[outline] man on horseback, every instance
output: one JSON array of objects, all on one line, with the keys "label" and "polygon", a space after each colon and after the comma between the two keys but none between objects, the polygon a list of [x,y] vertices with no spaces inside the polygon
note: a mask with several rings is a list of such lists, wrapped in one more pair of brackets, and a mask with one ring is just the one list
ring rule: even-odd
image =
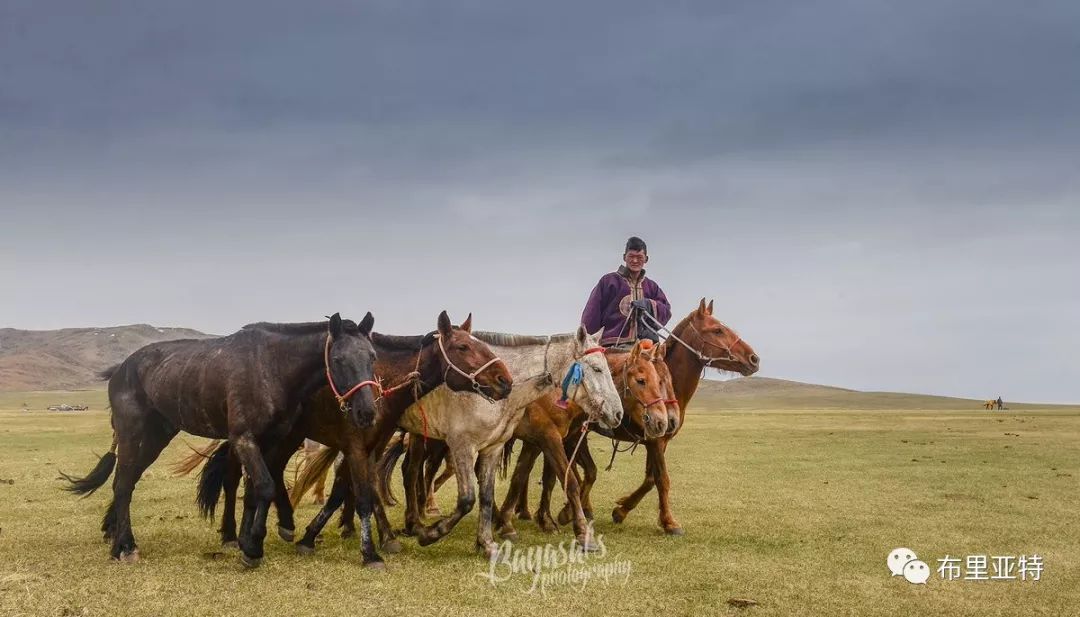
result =
[{"label": "man on horseback", "polygon": [[638,237],[630,237],[626,244],[623,257],[624,265],[602,277],[592,291],[582,314],[581,322],[589,333],[604,327],[604,334],[601,344],[607,346],[633,343],[639,339],[648,339],[658,343],[658,336],[650,318],[663,325],[669,321],[671,316],[670,304],[664,293],[656,282],[645,277],[644,266],[648,260],[646,243]]}]

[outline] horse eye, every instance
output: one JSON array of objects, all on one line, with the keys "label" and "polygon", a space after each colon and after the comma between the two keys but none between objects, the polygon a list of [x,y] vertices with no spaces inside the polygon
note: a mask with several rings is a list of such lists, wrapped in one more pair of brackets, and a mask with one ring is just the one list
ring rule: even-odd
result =
[{"label": "horse eye", "polygon": [[458,350],[464,352],[468,351],[469,347],[465,344],[462,344],[458,346]]},{"label": "horse eye", "polygon": [[636,380],[638,384],[639,385],[643,386],[646,385],[646,380],[643,378],[639,378]]},{"label": "horse eye", "polygon": [[601,373],[604,371],[599,367],[592,367],[594,372],[597,373]]}]

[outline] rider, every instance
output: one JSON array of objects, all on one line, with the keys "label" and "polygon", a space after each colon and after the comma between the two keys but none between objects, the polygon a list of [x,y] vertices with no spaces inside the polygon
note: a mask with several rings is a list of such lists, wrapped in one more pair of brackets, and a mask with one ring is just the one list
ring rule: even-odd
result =
[{"label": "rider", "polygon": [[651,322],[641,315],[647,314],[661,324],[666,324],[671,318],[670,304],[664,293],[655,281],[645,277],[644,265],[649,261],[645,241],[635,236],[627,240],[623,257],[624,264],[616,271],[604,275],[592,290],[582,315],[581,322],[588,332],[594,332],[604,327],[602,345],[609,346],[632,343],[639,339],[648,339],[658,343],[658,336]]}]

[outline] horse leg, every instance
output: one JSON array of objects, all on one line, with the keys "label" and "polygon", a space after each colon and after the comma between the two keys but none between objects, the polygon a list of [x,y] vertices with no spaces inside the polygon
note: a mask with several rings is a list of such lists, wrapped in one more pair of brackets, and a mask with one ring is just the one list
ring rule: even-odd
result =
[{"label": "horse leg", "polygon": [[515,509],[520,507],[520,495],[526,490],[531,470],[540,451],[527,442],[522,441],[523,446],[520,453],[505,497],[499,513],[499,533],[501,537],[512,541],[518,539],[518,534],[514,528],[512,520]]},{"label": "horse leg", "polygon": [[[124,419],[114,420],[118,435],[117,467],[113,485],[114,499],[106,516],[106,532],[111,522],[112,544],[110,553],[113,559],[132,562],[138,560],[139,556],[131,525],[130,514],[130,504],[133,491],[142,474],[158,457],[165,447],[178,432],[162,417],[145,413],[143,408],[136,403],[130,403],[129,412]],[[128,403],[114,405],[114,419],[123,412],[118,412],[117,407]]]},{"label": "horse leg", "polygon": [[[525,460],[526,468],[521,472],[524,477],[520,482],[518,496],[514,506],[514,515],[520,520],[532,520],[533,518],[528,506],[529,482],[532,470],[535,466],[536,461],[541,453],[540,449],[527,442],[522,441],[522,449],[519,455],[517,466],[521,466]],[[519,473],[516,465],[515,470],[515,474]]]},{"label": "horse leg", "polygon": [[584,476],[580,487],[582,507],[583,512],[587,520],[594,521],[593,508],[591,501],[591,490],[597,479],[597,466],[588,446],[588,438],[582,444],[577,456],[576,462],[582,469]]},{"label": "horse leg", "polygon": [[558,529],[558,525],[551,514],[551,500],[554,487],[556,483],[556,472],[548,456],[545,454],[543,462],[541,497],[535,515],[535,521],[542,531],[549,533],[555,533]]},{"label": "horse leg", "polygon": [[350,497],[347,481],[344,473],[337,473],[330,493],[321,509],[307,526],[303,538],[296,543],[297,552],[302,555],[309,555],[314,553],[316,539],[336,510]]},{"label": "horse leg", "polygon": [[612,518],[615,523],[621,523],[632,510],[636,507],[643,497],[651,491],[655,484],[652,472],[655,466],[654,461],[655,455],[653,449],[647,449],[646,474],[641,486],[630,494],[621,498],[616,501],[616,506],[612,512]]},{"label": "horse leg", "polygon": [[239,548],[236,524],[236,504],[239,485],[242,479],[243,473],[242,467],[234,452],[230,449],[228,457],[228,468],[223,485],[223,489],[225,500],[222,515],[220,531],[222,546],[226,548]]},{"label": "horse leg", "polygon": [[401,542],[398,540],[386,514],[385,509],[381,501],[376,495],[374,502],[374,512],[379,535],[381,551],[391,554],[399,553],[402,549]]},{"label": "horse leg", "polygon": [[435,480],[440,467],[445,459],[445,445],[437,446],[431,444],[428,449],[423,475],[425,488],[424,492],[425,500],[424,511],[427,516],[441,516],[441,512],[438,506],[435,496],[437,489],[435,485]]},{"label": "horse leg", "polygon": [[285,483],[285,470],[296,448],[284,448],[284,452],[275,458],[274,476],[275,486],[274,506],[277,513],[278,525],[277,529],[279,537],[286,542],[291,543],[295,540],[295,531],[294,510],[288,494],[288,489]]},{"label": "horse leg", "polygon": [[338,524],[341,530],[339,535],[343,539],[349,539],[356,535],[355,521],[356,509],[356,499],[351,487],[352,486],[351,473],[347,464],[342,459],[341,464],[337,465],[336,472],[336,477],[340,476],[345,488],[346,494],[346,498],[342,506]]},{"label": "horse leg", "polygon": [[423,528],[419,502],[419,484],[423,466],[425,448],[423,443],[420,439],[410,438],[406,454],[402,462],[403,488],[405,495],[405,521],[403,535],[414,536],[420,533]]},{"label": "horse leg", "polygon": [[[542,446],[545,457],[545,469],[550,464],[551,470],[563,487],[573,515],[573,526],[577,543],[584,551],[594,551],[599,549],[592,541],[592,534],[581,507],[578,477],[570,465],[563,444],[562,436],[552,431],[544,434],[545,441]],[[550,511],[546,514],[550,519]],[[550,495],[547,503],[550,505]]]},{"label": "horse leg", "polygon": [[269,506],[275,496],[275,482],[268,468],[262,452],[250,431],[237,436],[230,435],[230,441],[248,477],[245,489],[245,503],[244,522],[250,524],[246,530],[242,528],[239,540],[242,553],[241,560],[246,567],[256,567],[260,564],[264,554],[263,545],[266,533],[266,520]]},{"label": "horse leg", "polygon": [[[578,481],[582,511],[587,521],[594,521],[591,502],[589,493],[596,478],[596,466],[588,447],[588,439],[584,439],[581,443],[575,458],[573,467],[571,472]],[[568,500],[558,514],[557,520],[560,525],[566,525],[572,520],[573,514],[572,506]],[[574,450],[577,446],[577,438],[564,440],[565,451],[568,456],[574,455]],[[584,473],[584,479],[578,471],[579,465]]]},{"label": "horse leg", "polygon": [[495,473],[502,456],[502,447],[495,447],[480,455],[477,470],[479,501],[480,506],[476,545],[478,550],[489,560],[498,553],[498,545],[494,542],[492,532],[492,520],[494,501]]},{"label": "horse leg", "polygon": [[356,502],[356,506],[360,519],[360,530],[362,559],[365,566],[375,568],[381,568],[385,567],[384,563],[375,546],[372,533],[372,518],[374,511],[374,503],[377,498],[374,489],[374,472],[366,450],[359,438],[349,440],[345,452],[345,461],[352,477],[352,487]]},{"label": "horse leg", "polygon": [[444,518],[429,526],[423,527],[419,534],[418,542],[422,546],[430,545],[449,533],[463,517],[475,507],[476,497],[474,482],[475,475],[474,468],[477,452],[473,444],[457,444],[448,442],[450,459],[454,467],[458,486],[458,497],[455,509],[449,518]]},{"label": "horse leg", "polygon": [[655,450],[653,471],[652,475],[656,484],[659,500],[659,523],[668,535],[681,535],[685,533],[676,520],[672,512],[670,501],[670,481],[666,464],[666,449],[668,441],[665,437],[652,441],[646,442],[646,447]]}]

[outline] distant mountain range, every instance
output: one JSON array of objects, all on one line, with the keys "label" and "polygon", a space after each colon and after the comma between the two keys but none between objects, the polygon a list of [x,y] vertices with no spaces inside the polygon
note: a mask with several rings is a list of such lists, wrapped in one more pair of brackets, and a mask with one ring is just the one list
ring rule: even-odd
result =
[{"label": "distant mountain range", "polygon": [[[34,331],[0,328],[0,391],[101,390],[106,384],[97,376],[100,371],[121,361],[138,348],[154,342],[192,338],[201,339],[215,336],[185,328],[169,328],[139,324],[104,328],[78,328],[44,331]],[[871,409],[949,409],[974,407],[982,401],[918,394],[867,392],[765,377],[748,377],[723,381],[708,379],[702,380],[692,406],[705,409],[804,408],[811,409],[848,408]]]},{"label": "distant mountain range", "polygon": [[212,336],[191,329],[156,327],[144,324],[99,328],[77,328],[41,331],[34,331],[0,328],[0,390],[9,391],[97,389],[105,387],[102,380],[97,376],[98,372],[123,360],[134,351],[145,345],[160,341],[195,338],[208,338]]}]

